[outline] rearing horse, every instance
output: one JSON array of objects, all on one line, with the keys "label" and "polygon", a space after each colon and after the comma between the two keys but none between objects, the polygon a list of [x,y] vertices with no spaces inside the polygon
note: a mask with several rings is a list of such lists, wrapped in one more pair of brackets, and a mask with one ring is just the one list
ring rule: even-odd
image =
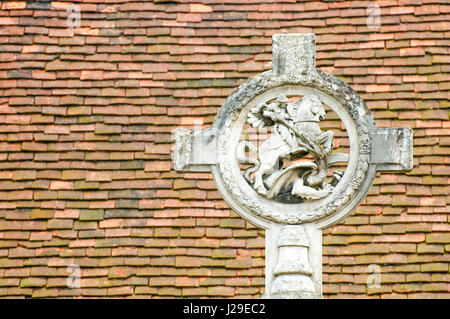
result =
[{"label": "rearing horse", "polygon": [[315,94],[307,94],[299,101],[288,103],[286,107],[291,121],[283,121],[277,122],[283,125],[287,125],[289,129],[296,137],[299,147],[298,149],[293,149],[280,134],[275,134],[261,144],[258,150],[258,160],[250,158],[245,156],[245,148],[256,152],[256,147],[248,141],[242,141],[238,144],[237,157],[240,162],[253,164],[253,166],[247,169],[244,175],[248,182],[252,183],[252,179],[250,176],[254,171],[254,182],[253,187],[260,195],[267,195],[268,191],[264,184],[263,176],[275,170],[279,160],[289,158],[293,153],[300,154],[304,154],[309,152],[313,156],[318,168],[316,175],[309,175],[306,179],[306,184],[313,186],[323,186],[327,171],[327,162],[326,158],[332,147],[334,135],[332,131],[322,132],[318,123],[325,118],[326,114],[321,101]]}]

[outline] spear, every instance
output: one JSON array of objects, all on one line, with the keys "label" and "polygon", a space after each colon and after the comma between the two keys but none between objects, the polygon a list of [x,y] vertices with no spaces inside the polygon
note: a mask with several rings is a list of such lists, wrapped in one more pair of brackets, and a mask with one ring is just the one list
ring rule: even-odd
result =
[{"label": "spear", "polygon": [[287,127],[297,135],[305,145],[305,146],[309,152],[313,153],[319,156],[324,155],[321,153],[323,153],[321,149],[306,136],[297,131],[291,124],[284,119],[277,119],[278,121],[279,122]]}]

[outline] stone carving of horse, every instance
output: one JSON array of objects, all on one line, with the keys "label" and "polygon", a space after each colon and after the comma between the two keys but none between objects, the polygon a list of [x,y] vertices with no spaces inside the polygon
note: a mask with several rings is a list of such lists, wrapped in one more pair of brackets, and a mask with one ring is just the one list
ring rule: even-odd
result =
[{"label": "stone carving of horse", "polygon": [[[268,191],[264,182],[264,175],[279,170],[278,163],[284,159],[297,159],[308,153],[312,153],[318,168],[316,175],[308,175],[305,185],[322,187],[325,179],[327,170],[326,155],[331,151],[333,142],[333,131],[322,132],[319,125],[319,121],[324,119],[326,114],[321,101],[316,95],[308,94],[299,101],[288,103],[286,107],[290,120],[280,124],[283,125],[290,125],[290,132],[295,132],[304,137],[296,136],[298,148],[294,149],[286,142],[282,135],[278,134],[274,134],[260,145],[258,149],[248,141],[241,141],[238,146],[237,155],[239,162],[253,164],[253,166],[247,169],[244,176],[251,184],[254,180],[253,188],[261,195],[267,195]],[[258,160],[245,156],[245,149],[258,153]],[[254,172],[254,179],[250,175]]]}]

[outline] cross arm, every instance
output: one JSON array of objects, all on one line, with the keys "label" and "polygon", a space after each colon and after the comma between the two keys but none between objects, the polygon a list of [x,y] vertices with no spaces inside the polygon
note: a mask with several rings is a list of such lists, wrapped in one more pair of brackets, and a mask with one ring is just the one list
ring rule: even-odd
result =
[{"label": "cross arm", "polygon": [[175,146],[172,154],[175,170],[181,172],[210,172],[211,168],[211,165],[217,164],[216,140],[216,136],[211,129],[195,129],[179,128],[174,131],[174,136]]},{"label": "cross arm", "polygon": [[[172,155],[174,164],[174,170],[182,172],[210,172],[211,166],[217,164],[216,139],[215,133],[210,129],[196,129],[178,128],[174,133],[175,148]],[[398,171],[403,172],[412,170],[413,166],[413,131],[409,128],[377,128],[371,135],[371,164],[377,164],[377,171]]]},{"label": "cross arm", "polygon": [[413,133],[411,128],[377,128],[371,135],[372,144],[371,147],[371,163],[377,165],[377,171],[387,171],[392,172],[397,171],[404,172],[412,170],[413,166]]}]

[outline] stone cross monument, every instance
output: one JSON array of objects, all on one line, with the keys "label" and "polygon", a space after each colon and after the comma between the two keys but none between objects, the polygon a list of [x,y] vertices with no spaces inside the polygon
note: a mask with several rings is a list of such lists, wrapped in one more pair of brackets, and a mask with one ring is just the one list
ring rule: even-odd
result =
[{"label": "stone cross monument", "polygon": [[[387,128],[376,128],[367,106],[354,90],[335,77],[315,68],[315,34],[274,34],[273,39],[273,69],[257,75],[238,87],[226,100],[217,115],[211,128],[206,130],[180,128],[175,131],[175,145],[173,153],[174,169],[181,172],[211,172],[219,191],[230,207],[246,220],[266,230],[266,298],[322,298],[322,230],[340,221],[353,211],[366,195],[378,171],[407,171],[412,169],[412,130],[408,128],[393,129]],[[320,123],[326,116],[325,105],[334,111],[345,125],[350,146],[349,153],[340,153],[333,150],[334,134],[332,130],[322,131]],[[245,129],[267,132],[259,145],[252,134],[244,136]]]}]

